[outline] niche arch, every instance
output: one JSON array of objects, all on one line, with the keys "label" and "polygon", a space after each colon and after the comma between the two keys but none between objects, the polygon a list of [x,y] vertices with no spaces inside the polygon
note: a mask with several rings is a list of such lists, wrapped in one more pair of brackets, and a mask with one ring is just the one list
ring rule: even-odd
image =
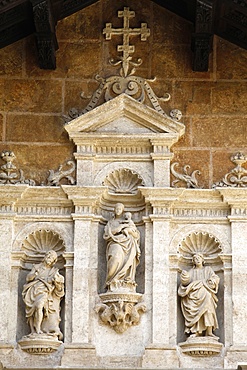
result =
[{"label": "niche arch", "polygon": [[[31,271],[32,266],[35,264],[41,263],[46,253],[50,250],[54,250],[57,254],[58,257],[56,265],[59,269],[59,271],[65,278],[65,260],[63,254],[66,250],[66,245],[62,236],[48,223],[34,223],[36,224],[29,225],[20,231],[15,240],[13,245],[20,250],[12,252],[12,259],[18,261],[18,271],[15,272],[17,289],[18,293],[17,298],[17,341],[26,335],[29,334],[30,330],[25,317],[25,305],[22,299],[22,292],[26,279],[27,274]],[[61,315],[62,321],[60,326],[63,333],[64,333],[64,327],[65,305],[64,298],[61,303]]]},{"label": "niche arch", "polygon": [[132,171],[132,172],[137,174],[142,180],[143,182],[143,186],[150,187],[154,186],[153,185],[153,180],[150,175],[152,172],[150,167],[150,171],[148,171],[144,167],[139,165],[137,161],[137,163],[133,163],[127,162],[129,163],[119,162],[113,162],[105,165],[96,175],[94,179],[93,184],[95,186],[101,186],[104,182],[107,177],[108,176],[115,171],[124,170]]}]

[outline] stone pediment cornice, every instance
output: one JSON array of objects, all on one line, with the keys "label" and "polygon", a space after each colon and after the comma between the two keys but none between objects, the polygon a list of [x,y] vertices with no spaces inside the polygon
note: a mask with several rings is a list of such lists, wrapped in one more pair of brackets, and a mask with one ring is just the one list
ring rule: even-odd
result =
[{"label": "stone pediment cornice", "polygon": [[[131,97],[125,94],[121,94],[121,95],[113,99],[75,119],[65,126],[65,128],[71,138],[75,143],[77,145],[84,143],[86,138],[108,137],[114,140],[121,137],[125,139],[127,134],[128,139],[132,137],[137,139],[140,138],[151,137],[155,138],[162,137],[164,140],[166,137],[175,142],[185,133],[185,127],[183,123],[174,120],[157,112],[153,109],[140,103]],[[137,126],[130,131],[126,125],[126,132],[121,124],[118,129],[117,121],[120,119],[125,119],[132,122]],[[112,122],[116,122],[114,128],[110,128],[105,132],[99,131],[112,123]],[[139,128],[143,128],[147,131],[145,132],[140,131]]]}]

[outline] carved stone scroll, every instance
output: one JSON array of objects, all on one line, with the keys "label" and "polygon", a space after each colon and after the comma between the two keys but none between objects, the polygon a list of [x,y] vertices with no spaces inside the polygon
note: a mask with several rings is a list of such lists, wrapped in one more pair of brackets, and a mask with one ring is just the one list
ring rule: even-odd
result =
[{"label": "carved stone scroll", "polygon": [[172,181],[171,187],[178,187],[178,185],[182,183],[182,184],[185,183],[186,187],[189,188],[200,188],[198,184],[198,179],[197,181],[196,175],[200,175],[202,173],[198,170],[194,170],[190,175],[188,171],[190,170],[190,165],[185,165],[183,168],[183,172],[185,173],[180,173],[175,170],[175,167],[179,164],[176,162],[172,164],[171,165],[171,172],[172,174],[176,179]]}]

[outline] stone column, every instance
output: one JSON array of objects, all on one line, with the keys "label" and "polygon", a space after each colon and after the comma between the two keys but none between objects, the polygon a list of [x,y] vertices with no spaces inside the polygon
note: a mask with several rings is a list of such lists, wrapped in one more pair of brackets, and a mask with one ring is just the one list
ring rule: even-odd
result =
[{"label": "stone column", "polygon": [[[219,191],[223,195],[223,199],[227,202],[231,209],[231,214],[229,217],[231,224],[231,235],[232,257],[232,302],[233,308],[232,323],[233,347],[246,346],[247,340],[247,332],[243,327],[243,323],[247,322],[247,306],[245,302],[247,294],[247,218],[247,196],[246,189],[238,188],[224,188]],[[231,323],[226,323],[226,325],[231,325]]]},{"label": "stone column", "polygon": [[77,162],[77,169],[76,173],[77,179],[77,185],[80,186],[91,186],[93,183],[93,173],[95,153],[95,147],[92,141],[83,140],[82,144],[77,146],[77,153],[74,154]]},{"label": "stone column", "polygon": [[0,299],[0,328],[1,338],[4,343],[14,343],[16,339],[17,310],[18,310],[17,304],[18,292],[18,280],[16,277],[16,270],[12,281],[11,268],[12,263],[11,260],[11,254],[14,231],[14,225],[13,221],[16,214],[15,211],[15,203],[22,195],[27,187],[26,185],[20,185],[16,186],[12,185],[4,185],[0,190],[0,280],[1,284]]},{"label": "stone column", "polygon": [[65,317],[64,336],[64,342],[67,343],[71,343],[72,341],[72,311],[73,289],[73,274],[74,254],[71,252],[64,252],[63,256],[65,260],[65,285],[66,283],[65,290],[66,294],[65,295]]},{"label": "stone column", "polygon": [[154,187],[170,187],[170,162],[173,157],[173,153],[170,152],[170,147],[174,141],[174,137],[166,137],[166,140],[156,139],[151,140],[153,147],[153,152],[151,155],[153,161],[154,181]]},{"label": "stone column", "polygon": [[95,227],[93,227],[94,215],[93,213],[95,204],[99,196],[102,192],[102,188],[76,187],[63,186],[64,191],[73,202],[75,206],[75,213],[72,215],[74,223],[74,258],[72,304],[72,320],[71,324],[72,332],[72,343],[89,343],[90,341],[89,335],[90,319],[91,272],[92,258],[92,239],[95,243]]},{"label": "stone column", "polygon": [[151,219],[153,223],[153,303],[153,337],[152,339],[153,343],[162,343],[169,344],[169,269],[169,220],[164,215],[158,214],[160,215],[152,215]]}]

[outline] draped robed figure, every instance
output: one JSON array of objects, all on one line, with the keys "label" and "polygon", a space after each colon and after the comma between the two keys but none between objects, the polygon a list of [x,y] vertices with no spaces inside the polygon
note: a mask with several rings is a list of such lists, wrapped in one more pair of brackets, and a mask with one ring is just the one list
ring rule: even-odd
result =
[{"label": "draped robed figure", "polygon": [[181,274],[181,283],[179,287],[178,293],[181,298],[181,307],[185,322],[185,333],[189,334],[192,336],[202,336],[202,335],[214,337],[213,331],[218,328],[218,323],[216,313],[217,304],[218,300],[216,295],[218,291],[219,281],[219,277],[214,272],[210,266],[203,266],[204,258],[200,253],[194,255],[192,259],[194,266],[191,270],[187,271],[183,270]]},{"label": "draped robed figure", "polygon": [[107,242],[106,252],[107,264],[107,270],[106,285],[110,291],[122,286],[126,283],[132,284],[134,286],[136,285],[135,280],[136,268],[139,263],[140,255],[140,234],[131,218],[131,214],[128,212],[124,215],[124,205],[118,202],[115,206],[115,213],[112,219],[108,221],[104,231],[104,238]]}]

